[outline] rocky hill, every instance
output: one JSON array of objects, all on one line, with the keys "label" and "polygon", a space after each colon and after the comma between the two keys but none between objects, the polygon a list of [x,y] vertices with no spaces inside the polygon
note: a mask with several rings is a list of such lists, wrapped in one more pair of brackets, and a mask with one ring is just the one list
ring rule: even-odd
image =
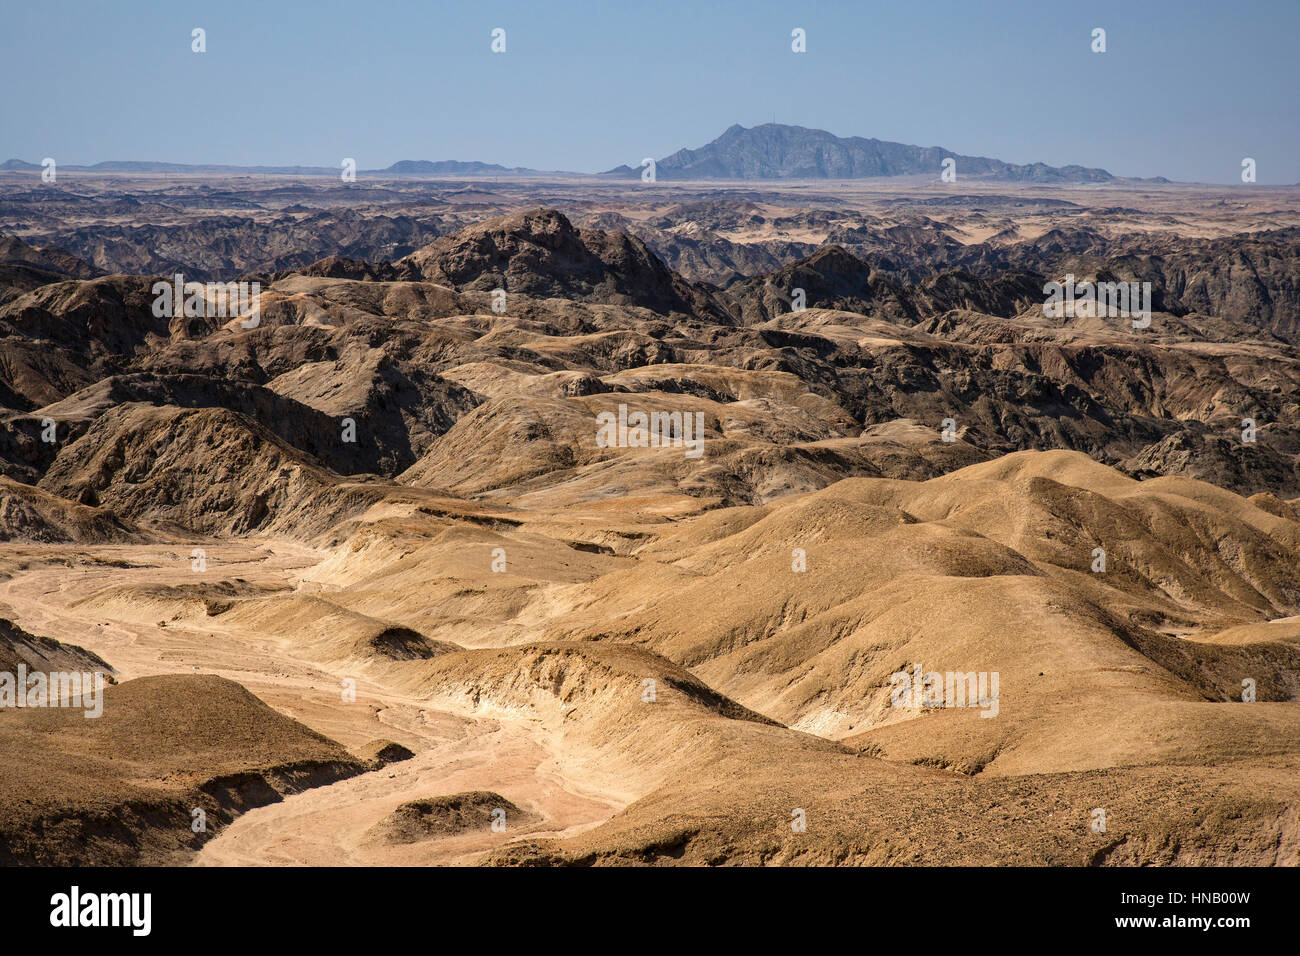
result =
[{"label": "rocky hill", "polygon": [[[982,157],[964,156],[939,147],[920,147],[862,137],[840,137],[823,130],[778,124],[764,124],[748,129],[736,123],[703,148],[681,150],[655,162],[657,177],[688,180],[841,179],[917,175],[939,176],[945,160],[954,160],[957,174],[1001,181],[1047,183],[1079,182],[1102,183],[1115,179],[1108,171],[1077,166],[1052,167],[1042,163],[1019,165]],[[640,176],[639,169],[623,166],[603,174],[613,176]]]}]

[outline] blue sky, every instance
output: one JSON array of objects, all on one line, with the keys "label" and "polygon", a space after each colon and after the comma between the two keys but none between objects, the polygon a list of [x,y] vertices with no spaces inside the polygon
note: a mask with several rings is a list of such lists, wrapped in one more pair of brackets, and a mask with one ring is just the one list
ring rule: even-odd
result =
[{"label": "blue sky", "polygon": [[[952,2],[623,2],[301,2],[63,2],[56,5],[5,1],[0,47],[10,84],[0,104],[0,156],[74,164],[131,159],[210,163],[336,165],[353,156],[361,169],[384,167],[400,159],[455,159],[591,172],[706,143],[733,123],[783,122],[1021,162],[1101,166],[1116,174],[1238,183],[1242,157],[1256,158],[1260,184],[1300,183],[1300,1]],[[1089,47],[1093,27],[1107,29],[1107,53],[1094,55]],[[493,27],[507,30],[507,53],[488,50]],[[807,53],[790,52],[790,30],[807,30]],[[207,30],[207,53],[191,53],[192,28]]]}]

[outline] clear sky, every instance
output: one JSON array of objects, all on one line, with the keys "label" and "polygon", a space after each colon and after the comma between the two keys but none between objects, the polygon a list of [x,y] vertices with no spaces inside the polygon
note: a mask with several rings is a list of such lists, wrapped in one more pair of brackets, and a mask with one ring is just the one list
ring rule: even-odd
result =
[{"label": "clear sky", "polygon": [[[591,172],[706,143],[732,124],[788,123],[1002,159],[1105,167],[1114,174],[1239,183],[1242,157],[1257,159],[1259,184],[1300,183],[1300,3],[1295,0],[1135,0],[1084,2],[1061,0],[862,0],[840,3],[645,0],[486,2],[147,0],[33,2],[2,0],[0,55],[9,81],[0,105],[0,157],[83,165],[105,160],[337,166],[343,157],[356,157],[360,169],[381,168],[401,159],[455,159]],[[807,31],[807,53],[792,54],[790,33],[797,26]],[[191,53],[191,29],[206,29],[207,53]],[[1107,53],[1089,50],[1094,27],[1107,30]],[[489,51],[494,27],[506,29],[506,53]]]}]

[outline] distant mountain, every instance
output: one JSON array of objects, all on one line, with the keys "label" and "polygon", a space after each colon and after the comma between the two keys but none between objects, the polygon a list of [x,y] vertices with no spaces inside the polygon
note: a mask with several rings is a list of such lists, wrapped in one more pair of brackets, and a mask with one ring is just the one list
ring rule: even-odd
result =
[{"label": "distant mountain", "polygon": [[71,170],[97,172],[199,173],[264,174],[307,175],[336,174],[338,169],[331,167],[307,166],[251,166],[171,163],[147,161],[106,161],[89,166],[75,166],[59,167]]},{"label": "distant mountain", "polygon": [[410,160],[404,160],[393,164],[383,171],[397,175],[454,176],[502,175],[535,175],[539,171],[521,167],[508,168],[501,165],[478,162]]},{"label": "distant mountain", "polygon": [[[312,175],[339,176],[342,167],[310,166],[250,166],[172,163],[147,161],[106,161],[90,165],[58,165],[59,172],[214,174],[239,175]],[[519,167],[512,168],[479,162],[403,160],[385,169],[359,170],[360,175],[375,174],[440,176],[535,175],[537,171]],[[10,159],[0,165],[0,170],[21,171],[40,171],[42,166],[17,159]]]},{"label": "distant mountain", "polygon": [[[700,179],[847,179],[926,174],[939,177],[944,159],[955,159],[957,175],[1018,182],[1111,182],[1117,178],[1105,170],[1076,166],[1053,167],[1040,163],[1017,165],[990,158],[965,156],[940,147],[921,147],[858,137],[841,138],[826,131],[778,124],[764,124],[750,129],[735,124],[711,143],[696,150],[683,149],[656,162],[656,178],[675,180]],[[640,175],[641,169],[622,165],[601,175],[626,178]]]},{"label": "distant mountain", "polygon": [[[922,147],[859,137],[842,138],[823,130],[777,124],[766,124],[751,128],[733,125],[714,141],[698,149],[684,149],[656,161],[656,178],[667,180],[732,180],[849,179],[913,175],[940,176],[945,159],[955,159],[957,177],[1028,183],[1169,182],[1162,177],[1149,180],[1120,179],[1105,170],[1074,165],[1054,167],[1041,163],[1019,165],[984,157],[965,156],[940,147]],[[339,175],[340,167],[195,165],[144,161],[107,161],[90,166],[60,165],[59,171],[249,175]],[[540,176],[575,177],[589,174],[506,166],[475,161],[401,160],[384,169],[359,170],[360,175],[445,177]],[[641,168],[624,165],[596,175],[612,178],[640,177]],[[36,171],[40,166],[13,158],[0,165],[0,170]]]},{"label": "distant mountain", "polygon": [[[57,171],[95,172],[206,174],[313,175],[337,175],[340,169],[332,167],[304,166],[249,166],[206,164],[188,164],[148,161],[106,161],[90,165],[58,164]],[[11,159],[0,165],[0,170],[39,171],[43,167],[17,159]]]}]

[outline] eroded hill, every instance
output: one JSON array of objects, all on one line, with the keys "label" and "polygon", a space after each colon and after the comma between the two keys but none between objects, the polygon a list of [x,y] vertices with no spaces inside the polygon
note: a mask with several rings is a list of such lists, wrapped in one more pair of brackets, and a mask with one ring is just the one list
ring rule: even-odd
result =
[{"label": "eroded hill", "polygon": [[[1116,237],[1024,240],[959,244],[943,230],[822,222],[848,244],[816,246],[726,288],[683,277],[643,239],[543,208],[485,219],[372,263],[342,255],[264,277],[257,315],[155,315],[151,275],[112,275],[10,244],[0,308],[0,594],[24,659],[113,662],[102,725],[67,712],[0,712],[11,804],[40,799],[5,819],[9,862],[153,859],[285,863],[775,863],[1296,864],[1300,722],[1300,362],[1287,295],[1296,242],[1287,230],[1232,239],[1156,240],[1157,258],[1134,258]],[[1064,268],[1159,286],[1147,328],[1122,318],[1044,315],[1041,284]],[[724,232],[768,228],[768,210],[734,201],[692,211]],[[212,782],[235,775],[263,795],[226,814]],[[394,764],[345,752],[377,741],[414,756]],[[213,800],[211,839],[192,839],[185,816]],[[82,799],[52,760],[93,779],[100,797]],[[1242,286],[1237,259],[1269,263]],[[917,695],[899,695],[900,675],[918,675]],[[499,807],[511,823],[499,830],[482,821]]]}]

